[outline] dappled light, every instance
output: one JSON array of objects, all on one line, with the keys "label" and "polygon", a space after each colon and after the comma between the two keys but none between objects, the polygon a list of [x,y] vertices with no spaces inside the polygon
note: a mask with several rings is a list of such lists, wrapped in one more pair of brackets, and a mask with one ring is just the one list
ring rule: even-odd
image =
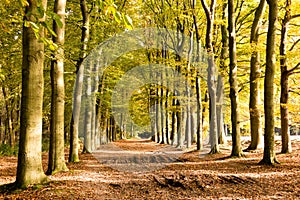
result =
[{"label": "dappled light", "polygon": [[[226,145],[221,145],[222,152],[219,154],[200,156],[200,152],[196,151],[187,151],[180,155],[177,160],[169,163],[158,161],[155,163],[144,163],[154,168],[150,171],[119,170],[99,160],[91,154],[80,154],[81,163],[68,163],[69,172],[57,174],[49,176],[51,183],[44,185],[38,190],[30,187],[26,190],[11,194],[7,191],[5,195],[9,198],[17,198],[28,199],[37,198],[41,199],[58,198],[66,198],[75,197],[81,199],[91,198],[96,199],[122,198],[131,197],[142,199],[150,196],[160,198],[171,198],[174,194],[177,197],[203,198],[207,199],[212,198],[260,198],[258,199],[280,198],[283,194],[286,198],[300,196],[300,141],[296,140],[292,142],[295,151],[288,155],[278,155],[278,160],[283,163],[272,167],[259,165],[261,150],[254,153],[245,153],[245,157],[241,159],[224,159],[230,152],[230,146]],[[146,152],[160,151],[164,145],[160,145],[148,140],[123,140],[114,143],[113,145],[122,147],[123,151],[121,155],[132,152],[139,152],[142,154]],[[2,157],[0,163],[10,163],[7,166],[1,165],[0,185],[11,183],[15,178],[14,173],[16,165],[16,158]],[[130,158],[127,163],[123,163],[124,167],[138,169],[130,164]],[[276,151],[280,151],[280,142],[276,147]],[[150,164],[164,165],[158,168]],[[244,147],[250,142],[243,140]]]}]

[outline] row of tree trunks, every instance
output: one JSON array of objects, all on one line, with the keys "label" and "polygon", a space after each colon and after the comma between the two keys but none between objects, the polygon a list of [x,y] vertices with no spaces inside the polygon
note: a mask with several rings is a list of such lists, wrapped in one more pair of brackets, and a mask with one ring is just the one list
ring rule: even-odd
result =
[{"label": "row of tree trunks", "polygon": [[9,89],[10,88],[5,87],[4,83],[2,81],[2,89],[0,92],[0,98],[4,99],[4,104],[0,109],[1,112],[0,117],[0,143],[3,144],[7,144],[13,147],[15,146],[18,140],[19,134],[19,129],[20,125],[19,123],[20,113],[19,109],[20,105],[20,94],[15,95],[11,95],[15,92],[14,91]]}]

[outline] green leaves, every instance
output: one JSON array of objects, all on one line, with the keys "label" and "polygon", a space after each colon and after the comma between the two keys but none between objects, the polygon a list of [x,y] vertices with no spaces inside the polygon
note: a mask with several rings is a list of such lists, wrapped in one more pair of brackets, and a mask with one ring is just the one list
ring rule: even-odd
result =
[{"label": "green leaves", "polygon": [[117,23],[121,23],[122,19],[122,14],[121,16],[120,12],[116,11],[115,13],[114,11],[114,19],[115,19]]},{"label": "green leaves", "polygon": [[21,6],[22,7],[29,6],[29,4],[27,0],[18,0],[18,1]]},{"label": "green leaves", "polygon": [[128,15],[123,15],[124,22],[127,29],[132,30],[133,29],[133,25],[132,20]]},{"label": "green leaves", "polygon": [[123,23],[127,29],[132,30],[133,28],[133,23],[131,18],[127,15],[123,13],[122,14],[117,10],[117,6],[113,3],[112,3],[106,7],[105,11],[105,15],[109,15],[113,16],[114,20],[118,23],[120,24]]},{"label": "green leaves", "polygon": [[55,22],[58,26],[60,28],[64,27],[63,26],[63,23],[61,21],[61,17],[55,13],[53,13],[52,12],[51,17]]}]

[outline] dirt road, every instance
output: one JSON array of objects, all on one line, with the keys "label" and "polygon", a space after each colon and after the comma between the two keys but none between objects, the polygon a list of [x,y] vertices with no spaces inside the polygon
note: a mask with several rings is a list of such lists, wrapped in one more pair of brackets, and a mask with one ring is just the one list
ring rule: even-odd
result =
[{"label": "dirt road", "polygon": [[[195,151],[181,150],[165,145],[157,144],[147,140],[123,140],[103,147],[92,154],[80,155],[81,162],[73,164],[68,163],[69,172],[57,174],[50,176],[51,182],[45,185],[32,187],[26,190],[19,190],[12,193],[6,191],[2,185],[0,199],[116,199],[300,199],[300,141],[293,141],[294,153],[286,155],[276,155],[281,164],[273,167],[257,165],[262,156],[262,151],[247,153],[245,158],[237,159],[223,159],[230,154],[230,146],[221,146],[222,154],[208,155]],[[17,159],[13,157],[2,157],[0,161],[0,184],[12,183],[15,179],[16,164]],[[46,169],[47,157],[46,153],[43,157]],[[242,144],[247,147],[247,141]],[[280,144],[276,142],[278,149]]]}]

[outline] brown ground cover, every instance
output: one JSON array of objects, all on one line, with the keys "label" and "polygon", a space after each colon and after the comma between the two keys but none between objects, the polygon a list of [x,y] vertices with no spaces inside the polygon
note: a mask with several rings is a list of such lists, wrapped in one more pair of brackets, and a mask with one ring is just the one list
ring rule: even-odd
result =
[{"label": "brown ground cover", "polygon": [[[96,154],[84,154],[80,155],[81,162],[73,164],[68,162],[69,172],[61,173],[49,176],[51,181],[47,184],[31,187],[25,190],[9,191],[5,185],[14,182],[17,162],[17,157],[0,157],[0,199],[300,199],[300,140],[293,140],[293,153],[284,155],[278,153],[277,157],[281,164],[273,166],[263,166],[258,164],[263,155],[261,150],[246,153],[244,158],[238,159],[226,158],[230,153],[230,143],[221,146],[222,153],[214,155],[208,155],[194,151],[187,151],[178,152],[171,148],[165,150],[166,146],[146,140],[140,141],[128,140],[116,142]],[[280,152],[280,141],[276,141],[276,150]],[[109,156],[98,158],[98,154],[102,155],[105,150]],[[43,154],[43,159],[46,170],[47,155]],[[243,141],[243,147],[247,147],[249,141]]]}]

